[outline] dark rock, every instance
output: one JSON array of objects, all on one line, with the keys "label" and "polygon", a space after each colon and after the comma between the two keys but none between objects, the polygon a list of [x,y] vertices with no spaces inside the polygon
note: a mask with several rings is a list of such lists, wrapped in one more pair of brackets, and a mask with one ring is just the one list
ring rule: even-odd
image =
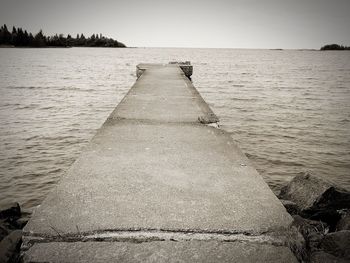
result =
[{"label": "dark rock", "polygon": [[319,197],[321,195],[330,187],[329,184],[315,177],[308,174],[303,174],[305,175],[300,175],[293,178],[289,183],[289,184],[282,188],[278,198],[289,200],[295,202],[298,206],[300,210],[308,209],[313,206],[315,202]]},{"label": "dark rock", "polygon": [[20,230],[16,230],[12,232],[7,236],[0,242],[0,263],[7,262],[17,262],[17,261],[19,257],[21,241],[22,241],[22,231]]},{"label": "dark rock", "polygon": [[302,214],[304,217],[308,217],[309,219],[318,221],[322,221],[328,224],[331,232],[335,231],[337,223],[341,217],[340,213],[337,212],[337,210],[331,209],[326,209],[324,210],[314,211],[311,214],[307,212],[303,212]]},{"label": "dark rock", "polygon": [[16,224],[18,228],[19,229],[23,229],[26,224],[27,224],[29,220],[26,218],[20,218],[16,220]]},{"label": "dark rock", "polygon": [[344,189],[335,186],[331,186],[321,195],[320,195],[316,202],[315,202],[313,207],[309,208],[312,210],[313,209],[321,209],[332,208],[337,210],[344,209],[350,209],[350,192]]},{"label": "dark rock", "polygon": [[286,209],[289,214],[294,215],[299,213],[299,209],[297,204],[296,203],[289,200],[280,199],[280,200]]},{"label": "dark rock", "polygon": [[324,223],[325,222],[311,220],[303,218],[302,217],[298,215],[293,215],[295,216],[292,216],[294,220],[293,223],[294,226],[298,228],[299,232],[306,238],[309,234],[317,232],[316,233],[326,234],[324,233],[328,232],[328,225]]},{"label": "dark rock", "polygon": [[328,230],[328,226],[324,223],[319,221],[316,221],[305,219],[298,215],[294,215],[293,217],[294,221],[293,220],[293,225],[297,228],[304,238],[306,242],[306,250],[310,252],[317,251],[322,240],[325,234]]},{"label": "dark rock", "polygon": [[12,232],[11,231],[19,229],[17,226],[17,223],[7,219],[0,219],[0,228],[5,229],[7,229],[8,232]]},{"label": "dark rock", "polygon": [[335,186],[324,180],[309,174],[296,176],[287,186],[282,188],[279,198],[294,202],[298,207],[301,216],[315,220],[321,220],[329,224],[334,231],[337,221],[340,219],[340,215],[337,210],[350,208],[350,192]]},{"label": "dark rock", "polygon": [[22,229],[25,224],[26,224],[26,219],[28,222],[28,218],[24,218],[23,216],[27,213],[23,213],[18,203],[12,203],[0,209],[0,224],[11,230]]},{"label": "dark rock", "polygon": [[8,227],[6,223],[5,224],[4,220],[1,220],[0,223],[0,241],[10,233],[11,231]]},{"label": "dark rock", "polygon": [[21,211],[20,207],[18,203],[13,203],[8,205],[4,207],[1,207],[0,210],[0,219],[15,218],[19,218],[21,215]]},{"label": "dark rock", "polygon": [[339,188],[334,186],[328,182],[315,176],[308,174],[304,174],[295,177],[287,186],[283,187],[279,196],[280,199],[284,199],[292,201],[296,203],[302,212],[303,211],[318,210],[327,208],[331,208],[336,210],[350,208],[350,193],[344,189]]},{"label": "dark rock", "polygon": [[286,244],[290,249],[298,260],[299,262],[303,262],[306,260],[307,256],[306,243],[304,238],[301,234],[296,227],[293,226],[292,225],[287,233],[288,238],[286,240]]},{"label": "dark rock", "polygon": [[341,218],[338,222],[336,226],[336,230],[338,231],[345,230],[350,230],[350,210],[346,211],[341,213]]},{"label": "dark rock", "polygon": [[348,260],[336,257],[332,255],[322,251],[318,251],[313,253],[312,254],[310,258],[310,262],[313,263],[326,263],[330,262],[335,263],[345,263],[349,262]]},{"label": "dark rock", "polygon": [[312,253],[319,250],[320,244],[322,241],[324,237],[325,236],[321,233],[317,232],[313,232],[308,235],[307,242],[307,249],[309,253]]},{"label": "dark rock", "polygon": [[327,234],[323,239],[320,245],[320,248],[324,251],[334,256],[350,260],[350,231],[348,230],[342,230],[344,231],[340,231]]}]

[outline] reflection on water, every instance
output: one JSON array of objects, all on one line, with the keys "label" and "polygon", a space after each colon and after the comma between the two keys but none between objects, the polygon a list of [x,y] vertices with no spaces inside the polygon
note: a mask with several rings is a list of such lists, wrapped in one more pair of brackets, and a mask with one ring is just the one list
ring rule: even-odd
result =
[{"label": "reflection on water", "polygon": [[122,49],[72,48],[68,49],[0,49],[0,194],[0,204],[18,200],[28,210],[39,204],[57,182],[63,172],[67,170],[110,113],[129,89],[135,80],[135,66],[141,62],[166,62],[176,60],[191,60],[194,67],[193,83],[220,118],[222,127],[231,133],[233,138],[247,155],[272,188],[277,191],[285,183],[300,172],[309,171],[332,180],[345,187],[350,188],[350,52],[280,51],[257,50],[203,49]]}]

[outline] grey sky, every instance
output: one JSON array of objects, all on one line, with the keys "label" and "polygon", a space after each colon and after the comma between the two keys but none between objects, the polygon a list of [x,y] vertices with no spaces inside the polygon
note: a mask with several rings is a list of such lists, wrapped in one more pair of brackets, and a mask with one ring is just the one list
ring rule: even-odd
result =
[{"label": "grey sky", "polygon": [[131,0],[94,0],[0,0],[0,23],[22,27],[34,32],[42,28],[45,34],[64,33],[91,35],[93,33],[101,33],[123,42],[129,46],[178,47],[257,48],[317,48],[328,43],[335,43],[350,45],[350,0],[212,0],[145,0],[141,1]]}]

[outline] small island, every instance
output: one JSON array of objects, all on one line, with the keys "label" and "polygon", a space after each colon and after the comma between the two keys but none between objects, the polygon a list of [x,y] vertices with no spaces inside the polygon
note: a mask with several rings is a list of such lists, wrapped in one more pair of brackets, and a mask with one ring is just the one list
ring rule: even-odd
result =
[{"label": "small island", "polygon": [[8,29],[5,23],[0,29],[0,47],[114,47],[121,48],[126,47],[123,43],[118,41],[111,38],[106,37],[101,34],[94,34],[87,38],[82,34],[77,34],[75,38],[68,34],[66,38],[63,34],[56,34],[53,36],[45,36],[41,30],[35,35],[20,28],[13,27],[11,33]]},{"label": "small island", "polygon": [[320,48],[322,49],[319,50],[323,51],[332,50],[350,50],[350,46],[346,46],[335,44],[329,44],[327,45],[326,45]]}]

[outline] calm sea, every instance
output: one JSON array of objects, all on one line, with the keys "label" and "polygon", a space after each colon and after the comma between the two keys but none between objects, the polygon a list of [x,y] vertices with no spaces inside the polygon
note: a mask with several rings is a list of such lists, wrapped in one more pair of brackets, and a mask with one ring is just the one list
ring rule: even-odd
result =
[{"label": "calm sea", "polygon": [[166,49],[148,48],[126,49],[82,48],[58,49],[0,49],[0,205],[16,201],[29,210],[40,204],[62,175],[70,166],[135,81],[135,66],[141,62],[167,62],[175,60],[190,60],[194,67],[193,83],[221,120],[222,128],[229,132],[270,186],[276,192],[294,176],[307,171],[325,178],[350,189],[350,51],[333,52],[219,49]]}]

